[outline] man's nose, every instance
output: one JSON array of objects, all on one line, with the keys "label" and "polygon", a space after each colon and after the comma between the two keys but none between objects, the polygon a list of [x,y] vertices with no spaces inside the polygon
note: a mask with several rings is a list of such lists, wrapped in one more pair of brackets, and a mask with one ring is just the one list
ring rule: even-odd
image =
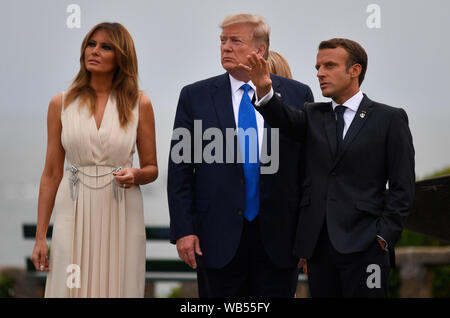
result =
[{"label": "man's nose", "polygon": [[322,67],[319,67],[317,71],[317,77],[320,78],[324,76],[324,72]]},{"label": "man's nose", "polygon": [[230,46],[230,41],[228,40],[223,42],[222,43],[222,49],[225,51],[232,51],[231,44]]}]

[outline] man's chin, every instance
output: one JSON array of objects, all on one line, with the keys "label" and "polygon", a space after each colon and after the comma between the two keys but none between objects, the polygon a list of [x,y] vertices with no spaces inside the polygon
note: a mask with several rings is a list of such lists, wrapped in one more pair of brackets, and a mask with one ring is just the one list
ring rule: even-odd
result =
[{"label": "man's chin", "polygon": [[229,62],[222,62],[222,65],[225,70],[229,72],[231,71],[231,72],[238,67],[237,66],[235,63]]},{"label": "man's chin", "polygon": [[325,97],[332,97],[332,93],[328,91],[325,89],[326,90],[322,90],[322,95]]}]

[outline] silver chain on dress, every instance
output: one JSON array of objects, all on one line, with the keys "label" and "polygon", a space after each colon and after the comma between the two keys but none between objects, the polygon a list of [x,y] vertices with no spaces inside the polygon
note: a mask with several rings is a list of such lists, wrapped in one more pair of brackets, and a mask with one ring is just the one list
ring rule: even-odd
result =
[{"label": "silver chain on dress", "polygon": [[69,183],[71,194],[72,200],[77,200],[79,191],[79,185],[80,183],[84,186],[92,190],[97,190],[102,189],[106,187],[112,183],[114,196],[116,200],[119,199],[119,201],[122,200],[123,191],[120,190],[116,181],[115,178],[111,179],[110,181],[103,185],[98,187],[91,186],[85,183],[79,178],[78,173],[79,173],[87,177],[96,177],[94,178],[103,177],[121,171],[123,167],[115,167],[107,165],[102,165],[80,166],[81,167],[109,167],[114,168],[109,172],[105,173],[101,175],[91,175],[84,172],[74,165],[70,166],[72,167],[65,169],[71,172],[71,175],[69,179]]}]

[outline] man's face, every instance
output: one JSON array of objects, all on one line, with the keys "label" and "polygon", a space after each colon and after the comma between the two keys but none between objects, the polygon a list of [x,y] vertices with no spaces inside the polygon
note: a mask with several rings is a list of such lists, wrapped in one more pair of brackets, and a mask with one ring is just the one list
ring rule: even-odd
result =
[{"label": "man's face", "polygon": [[329,97],[336,101],[347,97],[354,88],[354,70],[351,68],[347,71],[347,62],[349,55],[345,49],[341,47],[338,47],[333,49],[323,49],[318,51],[316,67],[321,90],[324,97]]},{"label": "man's face", "polygon": [[221,62],[223,67],[229,72],[233,72],[233,70],[237,70],[239,63],[247,64],[247,56],[256,50],[252,39],[253,31],[253,25],[246,23],[237,23],[224,27],[220,36],[221,44]]}]

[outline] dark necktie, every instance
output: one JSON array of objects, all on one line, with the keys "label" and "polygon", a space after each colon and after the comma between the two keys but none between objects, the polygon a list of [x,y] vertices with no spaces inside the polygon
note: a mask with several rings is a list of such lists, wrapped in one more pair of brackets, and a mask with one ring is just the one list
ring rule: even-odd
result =
[{"label": "dark necktie", "polygon": [[338,151],[339,151],[343,140],[343,136],[344,126],[345,124],[343,115],[347,107],[346,106],[338,105],[340,106],[336,106],[334,112],[335,110],[337,122],[337,139]]},{"label": "dark necktie", "polygon": [[247,220],[251,221],[255,218],[259,211],[260,198],[259,187],[259,176],[260,172],[259,161],[258,136],[255,112],[254,108],[248,95],[248,92],[251,87],[247,84],[243,84],[241,88],[244,92],[239,106],[238,123],[238,128],[242,129],[238,134],[239,141],[243,162],[243,166],[245,181],[245,203],[244,216]]}]

